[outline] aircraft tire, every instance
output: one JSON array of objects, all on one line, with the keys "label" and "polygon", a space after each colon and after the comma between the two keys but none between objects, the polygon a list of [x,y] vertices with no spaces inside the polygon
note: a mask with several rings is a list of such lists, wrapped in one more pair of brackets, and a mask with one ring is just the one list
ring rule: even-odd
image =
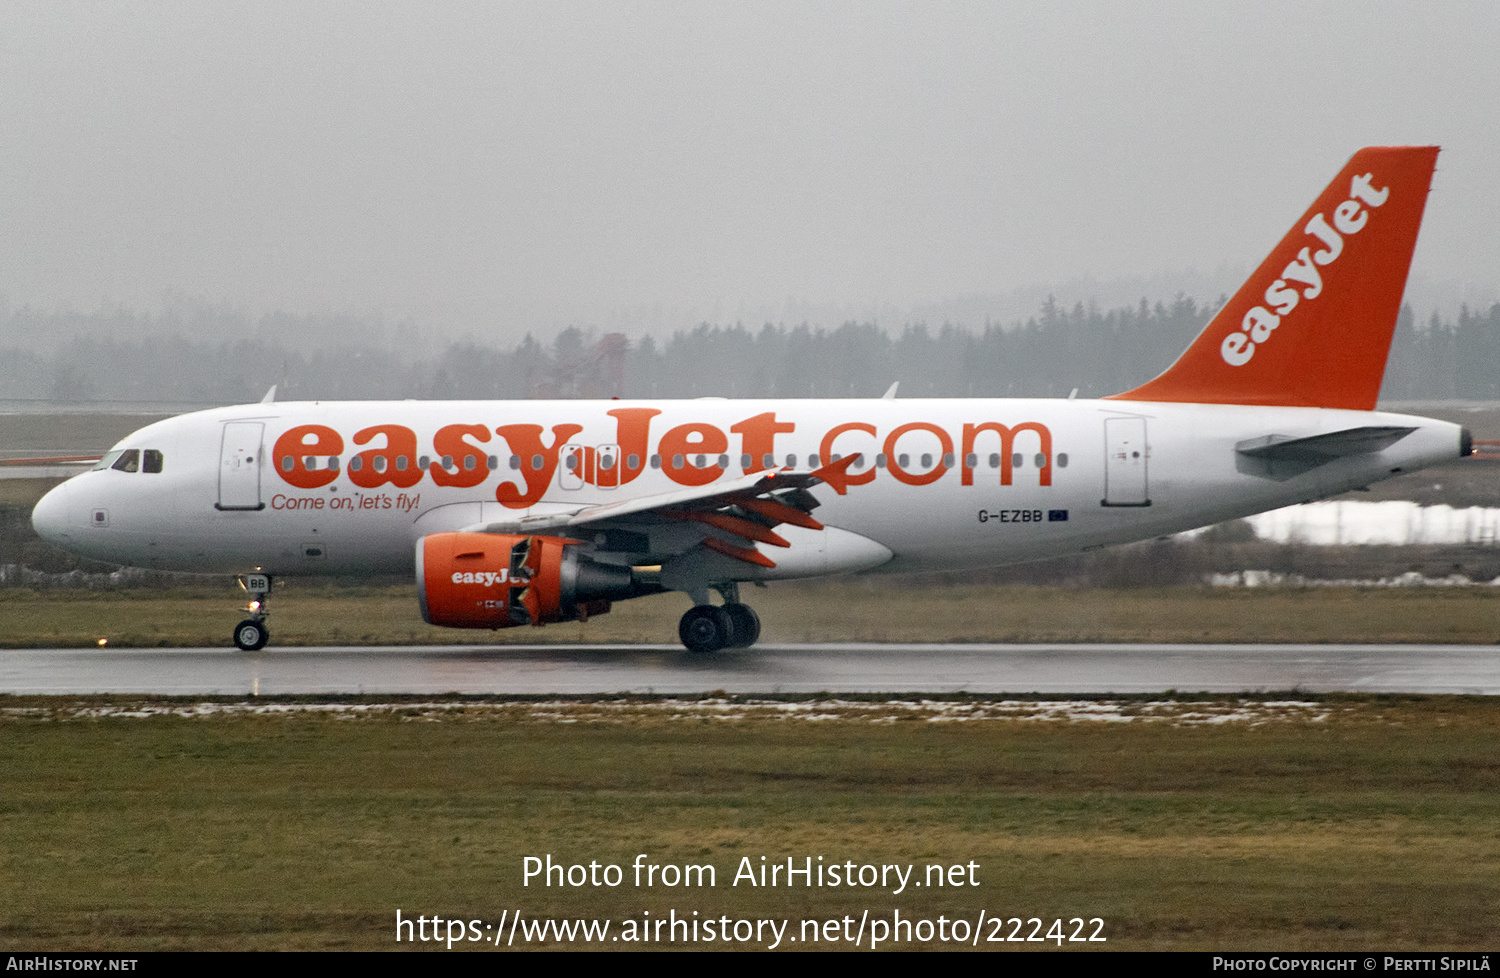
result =
[{"label": "aircraft tire", "polygon": [[262,622],[247,618],[236,626],[233,635],[234,644],[240,649],[246,651],[254,651],[263,648],[269,640],[269,631]]},{"label": "aircraft tire", "polygon": [[761,626],[757,613],[749,606],[741,603],[727,603],[722,609],[731,619],[733,639],[728,647],[743,648],[753,645],[759,638]]},{"label": "aircraft tire", "polygon": [[697,605],[687,611],[682,617],[679,624],[679,638],[689,651],[700,654],[708,654],[732,645],[734,638],[733,620],[723,608],[710,605]]}]

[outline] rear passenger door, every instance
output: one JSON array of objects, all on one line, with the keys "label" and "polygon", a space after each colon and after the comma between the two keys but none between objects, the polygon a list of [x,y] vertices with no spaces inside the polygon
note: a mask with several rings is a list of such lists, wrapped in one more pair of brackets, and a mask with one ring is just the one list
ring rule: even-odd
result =
[{"label": "rear passenger door", "polygon": [[1145,418],[1131,417],[1116,417],[1105,419],[1106,447],[1104,506],[1149,506],[1147,424]]}]

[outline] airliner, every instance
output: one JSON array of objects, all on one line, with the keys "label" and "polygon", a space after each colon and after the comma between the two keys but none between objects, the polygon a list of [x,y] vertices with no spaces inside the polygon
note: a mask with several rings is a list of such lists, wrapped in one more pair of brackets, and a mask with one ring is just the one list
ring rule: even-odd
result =
[{"label": "airliner", "polygon": [[241,650],[265,646],[271,582],[284,576],[414,573],[420,614],[434,626],[492,629],[581,621],[609,612],[613,602],[672,591],[692,601],[678,624],[682,644],[700,654],[754,644],[760,619],[742,599],[741,585],[825,575],[953,570],[1024,562],[1182,531],[1335,494],[1471,453],[1472,437],[1455,424],[1374,410],[1439,148],[1372,147],[1358,152],[1175,363],[1142,387],[1101,399],[908,399],[894,387],[880,399],[275,402],[212,409],[157,422],[119,441],[93,469],[54,488],[34,507],[33,527],[47,541],[89,558],[137,567],[237,576],[253,598],[231,637]]}]

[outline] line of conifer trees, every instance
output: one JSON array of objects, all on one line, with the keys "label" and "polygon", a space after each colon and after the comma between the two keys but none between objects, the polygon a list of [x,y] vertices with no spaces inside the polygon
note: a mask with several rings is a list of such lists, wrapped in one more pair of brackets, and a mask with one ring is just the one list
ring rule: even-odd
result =
[{"label": "line of conifer trees", "polygon": [[[514,346],[475,340],[452,342],[410,341],[410,331],[356,318],[272,316],[254,322],[206,307],[190,317],[158,322],[138,317],[125,325],[81,322],[76,315],[0,310],[0,400],[117,401],[174,404],[218,404],[256,401],[275,383],[281,399],[511,398],[612,394],[617,385],[600,361],[597,333],[569,327],[544,344],[530,335]],[[1028,322],[977,326],[911,324],[888,330],[870,322],[829,328],[798,325],[701,325],[660,340],[630,336],[617,393],[627,397],[874,397],[899,380],[903,396],[1067,396],[1094,397],[1126,390],[1165,370],[1201,330],[1215,309],[1183,298],[1109,310],[1047,302]],[[1420,325],[1408,306],[1400,315],[1382,395],[1385,400],[1500,400],[1500,308],[1499,303],[1483,313],[1464,308],[1453,322],[1434,315]],[[23,341],[41,335],[53,339],[47,347]]]}]

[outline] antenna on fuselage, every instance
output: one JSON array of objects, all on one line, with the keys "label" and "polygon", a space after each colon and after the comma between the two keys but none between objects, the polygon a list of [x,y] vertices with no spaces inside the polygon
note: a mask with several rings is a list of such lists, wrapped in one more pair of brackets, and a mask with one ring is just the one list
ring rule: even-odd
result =
[{"label": "antenna on fuselage", "polygon": [[269,404],[274,402],[277,389],[277,385],[272,385],[260,401],[261,404]]},{"label": "antenna on fuselage", "polygon": [[892,400],[896,399],[897,390],[899,386],[899,380],[893,383],[881,398],[885,400]]}]

